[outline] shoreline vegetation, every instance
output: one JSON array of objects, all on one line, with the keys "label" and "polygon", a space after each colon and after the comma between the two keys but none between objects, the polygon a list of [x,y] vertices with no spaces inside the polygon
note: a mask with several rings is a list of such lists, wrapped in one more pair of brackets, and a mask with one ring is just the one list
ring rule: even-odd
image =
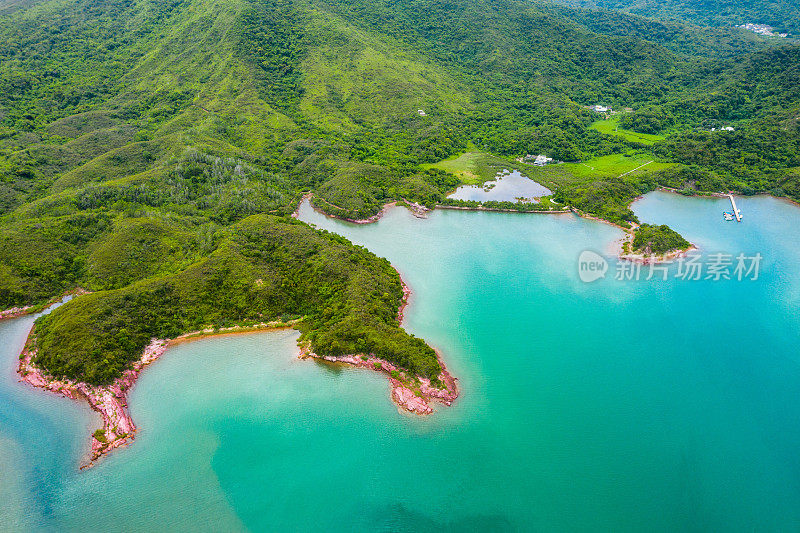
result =
[{"label": "shoreline vegetation", "polygon": [[[428,378],[410,373],[386,360],[367,354],[351,354],[339,356],[321,356],[313,352],[309,343],[300,342],[300,359],[310,358],[329,364],[341,364],[383,373],[388,376],[391,388],[391,398],[397,405],[399,411],[422,415],[429,415],[435,413],[430,404],[435,400],[449,407],[459,396],[459,391],[456,383],[457,379],[450,374],[445,365],[441,353],[436,349],[436,354],[441,370],[438,379],[444,388],[437,388]],[[412,291],[400,275],[403,289],[403,298],[398,309],[397,322],[402,324]]]},{"label": "shoreline vegetation", "polygon": [[290,324],[300,332],[300,342],[307,342],[320,356],[339,357],[351,354],[365,354],[389,362],[408,376],[426,378],[433,386],[447,388],[439,379],[442,373],[439,356],[424,340],[405,332],[397,321],[408,293],[398,273],[389,262],[335,234],[315,229],[290,218],[256,215],[241,220],[220,236],[212,254],[170,275],[149,278],[118,289],[92,285],[94,292],[67,301],[36,321],[19,368],[22,378],[32,385],[73,398],[85,398],[103,418],[103,427],[93,435],[89,463],[132,439],[136,428],[126,413],[126,394],[143,368],[157,359],[171,339],[207,334],[247,331]]},{"label": "shoreline vegetation", "polygon": [[[81,465],[80,470],[92,467],[101,458],[115,449],[125,446],[133,440],[138,429],[129,412],[127,397],[143,370],[156,361],[172,346],[185,342],[216,336],[264,332],[298,327],[302,318],[284,322],[276,321],[251,325],[211,328],[185,333],[170,339],[153,338],[136,361],[109,385],[93,385],[79,381],[51,376],[33,362],[38,352],[36,326],[32,328],[22,352],[17,370],[21,382],[40,389],[58,394],[72,400],[84,400],[101,416],[102,426],[91,435],[88,461]],[[328,363],[341,364],[382,372],[388,376],[391,389],[390,397],[398,405],[398,410],[420,415],[428,415],[434,412],[430,404],[434,400],[448,406],[459,396],[456,380],[446,369],[440,352],[435,352],[441,371],[437,378],[442,387],[438,387],[428,378],[411,372],[373,354],[319,355],[312,351],[310,341],[298,341],[300,359],[311,358]],[[403,296],[397,311],[396,321],[401,325],[412,291],[401,277]],[[0,313],[0,317],[20,316],[30,310],[13,308]],[[81,288],[69,293],[75,295],[90,293]]]},{"label": "shoreline vegetation", "polygon": [[437,378],[444,384],[444,388],[436,388],[429,379],[419,376],[410,374],[390,362],[373,356],[363,355],[321,356],[314,353],[306,346],[302,346],[300,359],[312,358],[322,362],[333,364],[341,364],[383,373],[388,375],[391,387],[391,398],[398,405],[398,410],[420,415],[432,415],[434,411],[430,404],[435,400],[449,407],[459,396],[456,380],[447,370],[442,360],[441,355],[437,353],[442,372]]},{"label": "shoreline vegetation", "polygon": [[165,276],[156,276],[116,289],[93,285],[94,293],[71,301],[36,321],[40,349],[35,362],[54,376],[106,386],[137,360],[152,338],[173,338],[188,331],[305,318],[298,328],[319,354],[339,356],[354,353],[374,353],[407,369],[435,380],[440,371],[434,350],[399,327],[395,318],[404,293],[399,276],[388,262],[336,235],[289,218],[254,214],[218,235],[213,252],[198,260]]},{"label": "shoreline vegetation", "polygon": [[[322,357],[376,364],[400,383],[391,395],[398,402],[426,396],[419,376],[457,396],[435,349],[402,329],[395,320],[406,290],[389,262],[335,234],[312,228],[289,217],[305,197],[315,209],[359,225],[378,221],[391,206],[405,205],[421,218],[433,208],[577,215],[619,225],[633,248],[668,254],[664,242],[680,242],[665,230],[649,228],[645,239],[629,204],[638,196],[666,185],[685,195],[707,191],[767,192],[800,200],[799,48],[742,39],[738,29],[708,31],[677,25],[535,3],[470,0],[385,3],[372,0],[289,2],[187,0],[183,2],[42,2],[18,2],[0,13],[0,303],[1,319],[37,312],[74,286],[92,290],[37,320],[21,369],[40,386],[92,401],[108,415],[92,446],[98,457],[132,439],[136,427],[125,415],[125,394],[143,368],[181,334],[298,320],[301,341]],[[536,203],[489,202],[477,206],[445,198],[459,184],[481,184],[503,169],[519,169],[555,194]],[[509,161],[524,154],[565,162],[542,167]]]},{"label": "shoreline vegetation", "polygon": [[12,307],[4,310],[0,310],[0,321],[21,317],[36,313],[44,310],[68,297],[73,297],[91,293],[87,290],[79,287],[74,289],[66,291],[59,296],[51,298],[46,302],[41,304]]},{"label": "shoreline vegetation", "polygon": [[0,320],[10,319],[19,317],[24,316],[31,313],[34,307],[29,305],[30,306],[14,307],[10,308],[0,312]]},{"label": "shoreline vegetation", "polygon": [[[638,248],[633,248],[637,230],[643,225],[633,224],[627,227],[582,211],[572,206],[566,206],[562,209],[527,209],[523,207],[537,204],[523,203],[501,202],[512,206],[504,207],[485,206],[486,203],[460,201],[448,204],[438,204],[432,209],[416,204],[400,203],[395,201],[386,203],[376,215],[363,219],[343,218],[330,213],[312,203],[313,193],[306,193],[291,216],[298,219],[300,206],[307,200],[314,210],[327,217],[357,224],[368,224],[377,222],[393,207],[404,205],[410,209],[413,215],[424,219],[429,211],[436,209],[514,213],[526,213],[555,215],[562,214],[573,214],[582,218],[608,224],[626,233],[620,241],[617,254],[620,259],[647,264],[665,262],[684,256],[688,253],[698,249],[694,244],[689,242],[677,248],[650,252],[644,247],[637,253]],[[727,197],[725,193],[710,193],[696,196]],[[679,191],[659,186],[658,190],[680,194]],[[522,208],[514,208],[513,205],[517,205]],[[632,201],[639,200],[640,196]],[[487,202],[490,204],[499,202]]]},{"label": "shoreline vegetation", "polygon": [[[38,350],[35,325],[32,329],[20,357],[18,369],[20,381],[74,400],[85,399],[92,409],[101,415],[103,427],[92,433],[89,460],[80,469],[92,467],[97,460],[115,449],[126,445],[135,438],[137,428],[128,411],[127,395],[144,369],[158,359],[169,347],[179,343],[212,336],[270,331],[295,327],[302,319],[297,319],[286,322],[278,321],[257,324],[205,329],[182,334],[170,339],[153,338],[136,361],[109,385],[92,385],[79,381],[51,376],[33,362]],[[443,388],[437,388],[429,378],[411,372],[387,360],[368,354],[320,355],[314,353],[308,341],[302,339],[299,343],[299,357],[303,359],[311,358],[325,363],[346,365],[381,372],[388,376],[391,388],[390,396],[397,405],[399,410],[420,415],[428,415],[434,412],[431,403],[436,401],[449,406],[459,395],[456,379],[447,371],[440,352],[435,352],[441,371],[437,378]],[[694,244],[683,241],[686,245],[679,248],[654,251],[647,249],[639,253],[633,248],[637,230],[648,224],[628,228],[569,206],[562,210],[522,209],[487,207],[477,202],[470,202],[477,205],[457,205],[437,204],[435,208],[459,210],[556,214],[572,214],[587,219],[609,224],[625,232],[625,236],[619,242],[618,256],[622,259],[645,264],[662,262],[685,256],[688,252],[698,249]],[[415,216],[424,218],[431,209],[416,203],[403,200],[387,202],[376,215],[363,219],[342,218],[328,213],[312,203],[314,196],[311,192],[302,195],[291,217],[298,218],[300,206],[307,200],[313,209],[326,216],[358,224],[377,223],[389,209],[399,206],[407,207]],[[0,312],[0,320],[19,317],[42,310],[67,296],[90,294],[85,289],[76,288],[42,305],[14,307]],[[401,275],[400,280],[403,296],[398,308],[396,320],[401,325],[411,292]],[[728,194],[715,192],[696,195],[712,197],[727,197]],[[658,187],[664,191],[682,195],[680,190]],[[666,230],[683,240],[678,234],[666,227]]]},{"label": "shoreline vegetation", "polygon": [[621,240],[617,241],[618,247],[617,255],[621,259],[645,265],[669,262],[679,258],[686,257],[688,253],[699,249],[695,244],[689,243],[687,247],[673,249],[663,252],[650,253],[642,252],[637,253],[632,248],[633,242],[635,238],[635,233],[626,230],[626,234]]},{"label": "shoreline vegetation", "polygon": [[322,203],[341,212],[345,210],[315,195],[311,191],[303,194],[290,217],[297,219],[299,215],[299,210],[303,203],[308,201],[310,206],[316,211],[328,217],[334,218],[356,224],[368,224],[376,222],[382,218],[388,210],[393,207],[400,206],[408,208],[414,216],[421,218],[425,218],[431,209],[421,204],[405,199],[399,200],[393,200],[383,204],[377,213],[369,217],[363,218],[354,218],[342,215],[333,214],[318,205],[318,203]]}]

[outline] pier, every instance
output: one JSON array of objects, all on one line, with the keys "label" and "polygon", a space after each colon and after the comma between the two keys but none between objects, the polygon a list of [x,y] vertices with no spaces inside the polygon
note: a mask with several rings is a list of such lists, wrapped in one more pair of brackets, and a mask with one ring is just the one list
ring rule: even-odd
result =
[{"label": "pier", "polygon": [[735,202],[734,198],[732,194],[728,194],[730,200],[732,205],[733,213],[737,221],[737,222],[741,222],[742,218],[741,214],[735,203]]}]

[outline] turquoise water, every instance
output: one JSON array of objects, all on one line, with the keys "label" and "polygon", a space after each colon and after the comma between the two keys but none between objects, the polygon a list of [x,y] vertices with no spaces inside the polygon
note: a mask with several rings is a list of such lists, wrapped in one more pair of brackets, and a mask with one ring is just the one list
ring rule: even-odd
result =
[{"label": "turquoise water", "polygon": [[129,400],[141,432],[133,445],[110,456],[91,471],[76,472],[94,416],[83,406],[21,387],[13,378],[14,361],[31,321],[24,318],[0,324],[0,529],[251,530],[329,530],[446,531],[450,530],[783,531],[800,528],[800,352],[797,347],[800,253],[800,209],[768,197],[737,199],[746,221],[738,225],[721,219],[728,200],[700,200],[656,192],[633,206],[642,220],[670,224],[700,247],[701,252],[760,253],[765,257],[757,281],[616,281],[613,260],[607,278],[587,284],[578,279],[577,258],[587,248],[606,255],[621,232],[610,226],[565,215],[438,211],[423,221],[398,208],[373,225],[358,226],[327,219],[305,207],[301,218],[342,234],[393,261],[414,290],[405,326],[442,350],[451,372],[458,377],[464,394],[453,406],[427,418],[401,415],[390,401],[386,380],[370,372],[331,368],[296,358],[294,331],[214,338],[175,346],[142,375]]}]

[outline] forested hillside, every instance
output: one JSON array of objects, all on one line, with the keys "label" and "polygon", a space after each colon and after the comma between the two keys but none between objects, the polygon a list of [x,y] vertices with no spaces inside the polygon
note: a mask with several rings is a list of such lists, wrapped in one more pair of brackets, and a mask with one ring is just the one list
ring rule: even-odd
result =
[{"label": "forested hillside", "polygon": [[[471,150],[477,157],[512,165],[511,157],[542,153],[569,163],[540,171],[561,203],[624,225],[636,219],[627,206],[634,197],[663,184],[691,192],[729,188],[746,193],[769,191],[798,198],[798,47],[773,48],[772,43],[739,31],[651,21],[622,14],[597,14],[548,4],[510,0],[397,0],[41,0],[37,2],[0,2],[0,308],[41,303],[79,285],[96,292],[68,303],[41,323],[40,363],[50,372],[100,383],[117,376],[151,336],[168,336],[192,328],[302,316],[304,335],[320,354],[368,350],[421,374],[435,377],[439,365],[432,350],[400,329],[393,320],[400,296],[398,275],[374,255],[288,219],[303,194],[313,192],[315,205],[336,216],[363,218],[376,214],[386,202],[408,200],[434,207],[464,178],[442,169],[438,162]],[[629,133],[597,127],[599,116],[587,107],[600,102],[631,111],[614,117]],[[583,161],[610,161],[638,167],[645,160],[655,160],[647,172],[628,173]],[[736,132],[710,131],[733,123]]]},{"label": "forested hillside", "polygon": [[796,38],[800,32],[800,6],[793,0],[558,0],[563,4],[584,8],[605,8],[648,17],[669,20],[689,21],[699,25],[717,26],[738,25],[749,23],[769,25],[782,32],[789,32]]}]

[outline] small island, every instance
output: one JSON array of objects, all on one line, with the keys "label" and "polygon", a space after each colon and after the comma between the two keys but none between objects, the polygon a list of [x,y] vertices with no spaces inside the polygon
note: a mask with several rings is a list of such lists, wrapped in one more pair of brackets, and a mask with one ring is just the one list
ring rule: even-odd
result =
[{"label": "small island", "polygon": [[655,225],[643,223],[631,231],[623,241],[620,258],[646,263],[667,261],[683,255],[696,247],[667,225]]}]

